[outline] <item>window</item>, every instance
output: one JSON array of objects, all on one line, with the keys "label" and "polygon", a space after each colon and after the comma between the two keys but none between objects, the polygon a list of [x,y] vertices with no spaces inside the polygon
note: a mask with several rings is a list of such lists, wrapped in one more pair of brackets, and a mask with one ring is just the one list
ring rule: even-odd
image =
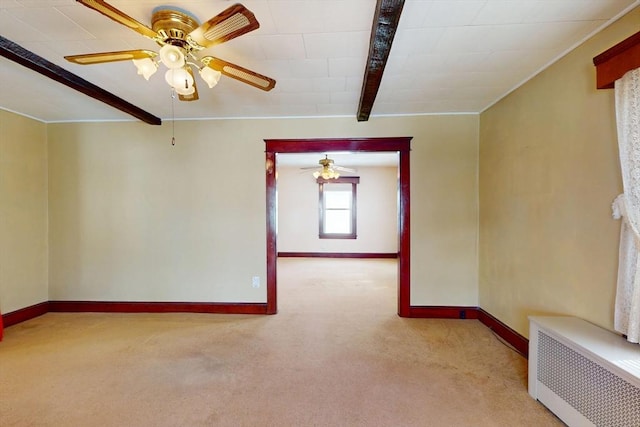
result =
[{"label": "window", "polygon": [[359,177],[339,177],[341,178],[327,180],[320,178],[316,179],[319,185],[319,237],[326,239],[357,239],[356,226],[357,219],[356,208],[357,193],[356,189],[359,182]]}]

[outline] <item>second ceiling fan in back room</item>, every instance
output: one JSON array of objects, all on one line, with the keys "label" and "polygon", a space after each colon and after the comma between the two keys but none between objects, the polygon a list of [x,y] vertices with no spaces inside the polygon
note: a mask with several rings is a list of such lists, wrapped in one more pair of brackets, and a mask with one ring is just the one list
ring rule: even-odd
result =
[{"label": "second ceiling fan in back room", "polygon": [[318,161],[319,166],[306,167],[300,168],[303,170],[308,170],[317,169],[313,174],[315,179],[321,178],[327,180],[332,179],[336,179],[340,177],[339,171],[347,172],[351,173],[355,173],[357,170],[353,169],[340,166],[334,164],[334,160],[329,158],[325,154],[325,158]]},{"label": "second ceiling fan in back room", "polygon": [[200,56],[202,50],[225,42],[259,28],[259,24],[253,13],[240,4],[234,4],[202,24],[189,12],[175,7],[163,6],[153,9],[150,27],[144,25],[113,6],[101,0],[76,0],[81,4],[96,11],[154,41],[160,46],[159,52],[143,49],[73,55],[64,57],[69,61],[84,65],[95,64],[118,61],[133,60],[140,74],[148,80],[157,70],[160,62],[167,67],[165,79],[183,101],[193,101],[199,99],[193,68],[197,69],[200,76],[210,88],[216,85],[222,74],[265,91],[273,89],[276,83],[273,79],[213,56]]}]

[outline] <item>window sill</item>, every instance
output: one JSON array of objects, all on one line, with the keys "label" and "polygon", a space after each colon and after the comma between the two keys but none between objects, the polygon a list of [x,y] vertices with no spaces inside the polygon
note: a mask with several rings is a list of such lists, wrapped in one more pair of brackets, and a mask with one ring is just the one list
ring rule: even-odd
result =
[{"label": "window sill", "polygon": [[329,233],[325,233],[323,234],[319,234],[319,238],[322,239],[357,239],[357,235],[355,234],[347,234]]}]

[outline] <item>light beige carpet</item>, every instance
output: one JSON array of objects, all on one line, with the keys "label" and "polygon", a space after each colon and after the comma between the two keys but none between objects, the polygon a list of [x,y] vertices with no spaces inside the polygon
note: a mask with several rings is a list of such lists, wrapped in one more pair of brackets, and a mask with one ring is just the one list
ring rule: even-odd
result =
[{"label": "light beige carpet", "polygon": [[485,326],[474,320],[403,319],[396,316],[396,264],[394,260],[280,259],[279,264],[279,315],[257,316],[190,314],[49,314],[8,328],[0,348],[0,426],[491,426],[555,426],[563,424],[527,394],[526,360],[501,343]]}]

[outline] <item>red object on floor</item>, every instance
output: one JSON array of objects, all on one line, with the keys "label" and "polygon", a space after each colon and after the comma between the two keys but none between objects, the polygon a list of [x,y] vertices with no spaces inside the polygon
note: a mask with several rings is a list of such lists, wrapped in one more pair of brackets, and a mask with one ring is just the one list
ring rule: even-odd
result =
[{"label": "red object on floor", "polygon": [[0,312],[0,341],[2,341],[3,335],[3,326],[2,315]]}]

